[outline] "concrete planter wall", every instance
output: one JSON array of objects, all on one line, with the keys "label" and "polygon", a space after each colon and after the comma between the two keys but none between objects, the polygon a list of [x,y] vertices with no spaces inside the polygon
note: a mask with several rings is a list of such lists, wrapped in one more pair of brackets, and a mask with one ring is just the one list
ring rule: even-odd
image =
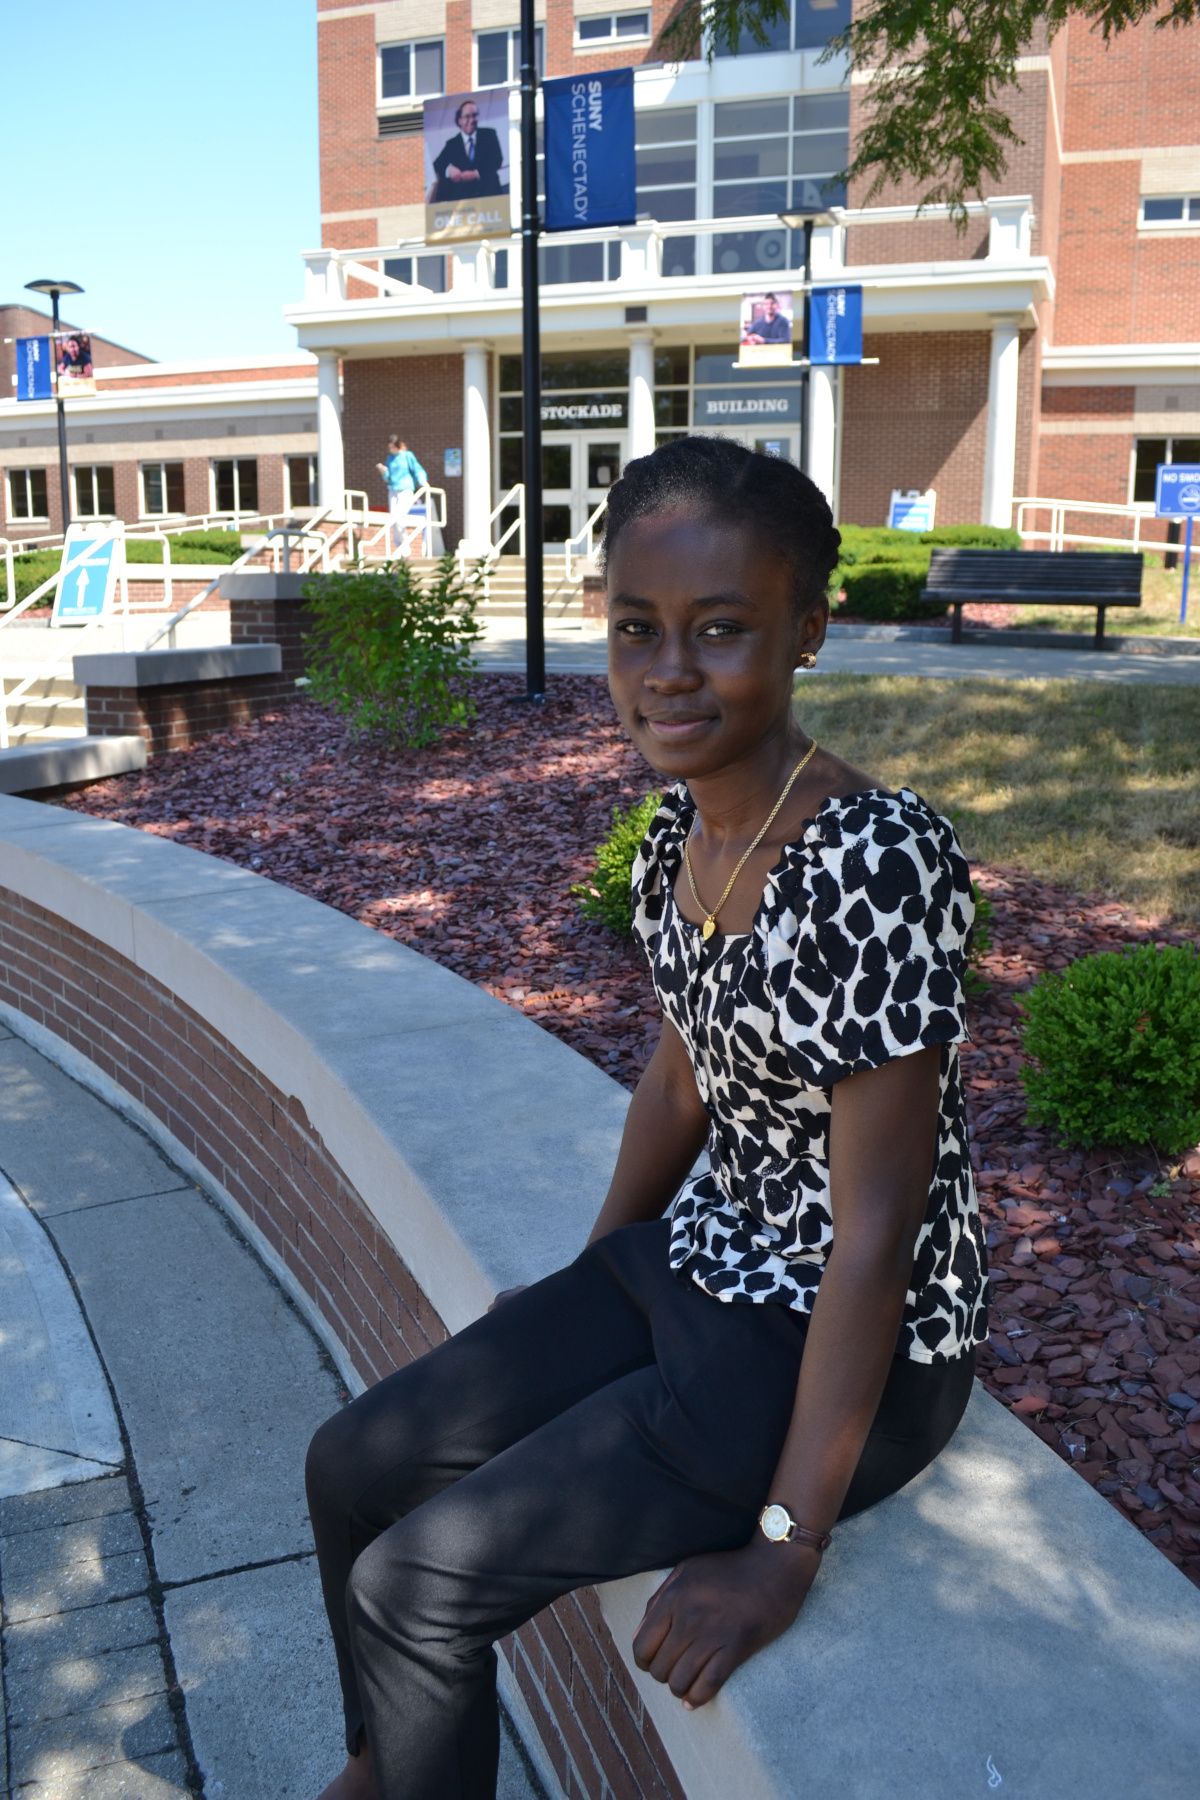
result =
[{"label": "concrete planter wall", "polygon": [[[498,1288],[534,1280],[570,1259],[583,1243],[610,1175],[627,1101],[617,1084],[530,1022],[435,964],[313,901],[217,860],[121,826],[0,797],[0,1013],[9,1024],[138,1121],[231,1212],[302,1306],[356,1390],[422,1352],[482,1312]],[[979,1391],[950,1450],[902,1494],[841,1529],[798,1626],[735,1676],[714,1705],[692,1716],[631,1666],[629,1640],[655,1578],[649,1575],[564,1599],[503,1645],[506,1694],[551,1792],[597,1800],[955,1800],[996,1791],[1026,1800],[1095,1800],[1098,1794],[1192,1800],[1200,1754],[1200,1594],[1025,1428]]]}]

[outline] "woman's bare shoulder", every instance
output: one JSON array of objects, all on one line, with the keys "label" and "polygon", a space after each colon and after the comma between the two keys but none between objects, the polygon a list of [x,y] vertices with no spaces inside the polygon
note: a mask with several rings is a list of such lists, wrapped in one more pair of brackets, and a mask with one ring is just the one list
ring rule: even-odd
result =
[{"label": "woman's bare shoulder", "polygon": [[820,766],[817,772],[826,797],[830,799],[841,799],[864,792],[879,792],[890,794],[894,791],[882,780],[828,751],[822,749]]}]

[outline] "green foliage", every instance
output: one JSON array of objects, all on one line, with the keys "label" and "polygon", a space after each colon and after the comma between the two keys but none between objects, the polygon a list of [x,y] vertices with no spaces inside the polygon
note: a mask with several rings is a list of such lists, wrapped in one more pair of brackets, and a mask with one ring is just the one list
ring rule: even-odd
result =
[{"label": "green foliage", "polygon": [[[1070,17],[1080,18],[1107,40],[1151,16],[1159,29],[1183,26],[1200,17],[1199,0],[923,0],[868,0],[826,53],[848,52],[852,68],[875,76],[862,90],[866,116],[856,135],[855,154],[844,176],[855,184],[855,204],[868,203],[893,183],[918,187],[922,205],[947,204],[960,231],[968,226],[967,199],[1001,191],[1009,148],[1023,145],[1009,118],[1012,94],[1020,87],[1016,63],[1032,42],[1047,46]],[[696,56],[707,37],[707,52],[736,51],[743,34],[762,47],[767,26],[786,16],[786,0],[683,0],[658,42],[668,61]]]},{"label": "green foliage", "polygon": [[902,561],[875,561],[863,563],[843,571],[843,583],[846,593],[846,610],[856,616],[878,622],[892,622],[934,617],[946,611],[944,604],[925,604],[919,599],[928,575],[928,558]]},{"label": "green foliage", "polygon": [[475,610],[483,569],[481,563],[464,583],[458,575],[454,553],[446,553],[424,583],[406,560],[395,561],[377,570],[358,569],[315,577],[302,588],[313,622],[305,638],[311,696],[341,712],[357,735],[380,737],[412,748],[434,743],[441,730],[470,722],[476,711],[468,688],[472,672],[471,647],[483,634]]},{"label": "green foliage", "polygon": [[1022,1080],[1027,1092],[1030,1121],[1055,1128],[1064,1143],[1084,1148],[1152,1146],[1169,1156],[1181,1153],[1200,1141],[1200,955],[1192,948],[1143,948],[1100,953],[1079,959],[1062,972],[1044,975],[1026,995]]},{"label": "green foliage", "polygon": [[972,892],[975,904],[975,915],[968,961],[966,984],[968,992],[981,992],[988,984],[982,972],[982,960],[991,950],[991,925],[994,914],[994,906],[989,896],[972,881]]},{"label": "green foliage", "polygon": [[[244,553],[238,532],[215,530],[169,533],[172,566],[232,564]],[[15,600],[4,592],[4,564],[0,561],[0,605],[23,600],[50,577],[57,574],[61,560],[61,548],[52,547],[23,553],[14,557]],[[161,540],[130,538],[126,540],[126,561],[132,564],[159,564],[163,561]],[[44,596],[47,606],[53,602],[53,589]]]},{"label": "green foliage", "polygon": [[662,798],[661,793],[653,792],[623,813],[614,807],[612,829],[595,851],[595,866],[588,880],[573,887],[571,891],[579,899],[581,910],[586,917],[604,924],[621,936],[632,936],[632,897],[631,888],[633,863]]},{"label": "green foliage", "polygon": [[924,545],[963,548],[1022,549],[1022,539],[1016,530],[979,524],[962,524],[940,527],[920,535],[919,541]]}]

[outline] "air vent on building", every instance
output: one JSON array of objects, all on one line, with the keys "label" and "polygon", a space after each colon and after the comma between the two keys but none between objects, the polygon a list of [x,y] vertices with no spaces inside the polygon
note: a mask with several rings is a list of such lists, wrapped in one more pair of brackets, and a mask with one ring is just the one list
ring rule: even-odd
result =
[{"label": "air vent on building", "polygon": [[1167,395],[1165,398],[1165,409],[1174,411],[1179,410],[1180,402],[1178,395]]},{"label": "air vent on building", "polygon": [[644,305],[626,305],[625,310],[625,320],[626,324],[647,322],[648,317],[648,308]]},{"label": "air vent on building", "polygon": [[413,111],[381,116],[378,122],[378,134],[380,138],[404,135],[413,135],[421,133],[423,129],[423,111]]},{"label": "air vent on building", "polygon": [[85,432],[85,442],[92,443],[96,440],[93,432]]},{"label": "air vent on building", "polygon": [[237,428],[236,424],[229,424],[227,427],[227,436],[235,436],[237,433]]},{"label": "air vent on building", "polygon": [[164,436],[164,432],[162,428],[155,428],[154,434],[155,440],[162,440]]}]

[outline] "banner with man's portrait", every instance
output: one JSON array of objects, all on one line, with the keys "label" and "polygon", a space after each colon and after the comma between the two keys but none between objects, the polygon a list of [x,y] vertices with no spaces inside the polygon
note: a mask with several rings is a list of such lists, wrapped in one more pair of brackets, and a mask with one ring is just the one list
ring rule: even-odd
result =
[{"label": "banner with man's portrait", "polygon": [[793,360],[793,290],[779,288],[774,290],[747,292],[742,297],[738,367],[790,364]]},{"label": "banner with man's portrait", "polygon": [[509,97],[507,88],[496,88],[424,101],[424,133],[426,224],[425,239],[430,243],[461,241],[511,235],[509,144]]}]

